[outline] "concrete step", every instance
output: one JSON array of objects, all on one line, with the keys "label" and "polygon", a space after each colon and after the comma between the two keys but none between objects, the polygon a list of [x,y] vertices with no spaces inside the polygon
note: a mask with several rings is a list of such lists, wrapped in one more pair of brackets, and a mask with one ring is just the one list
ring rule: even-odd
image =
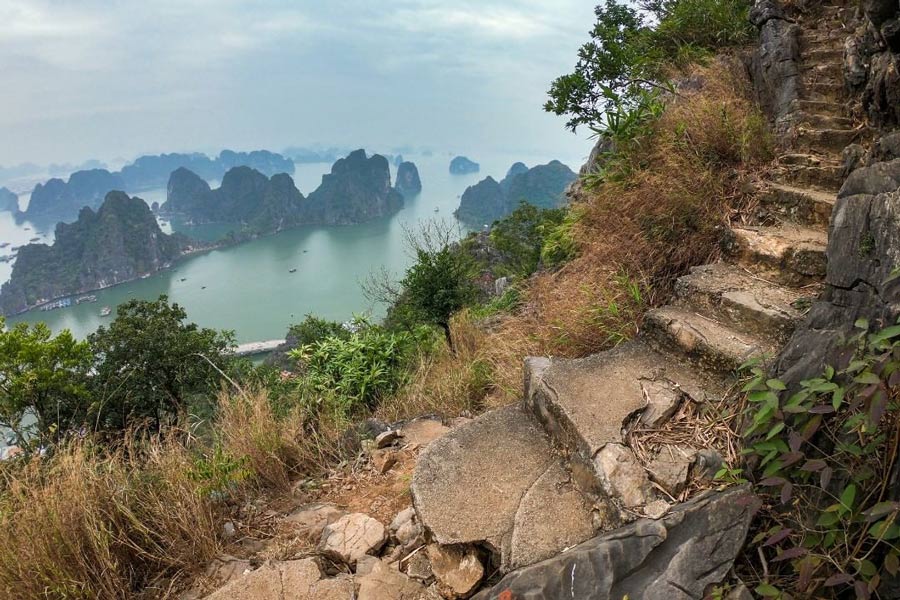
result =
[{"label": "concrete step", "polygon": [[619,461],[630,452],[625,445],[624,430],[632,418],[641,418],[656,428],[676,411],[682,400],[689,397],[697,401],[704,401],[712,384],[705,381],[692,369],[664,354],[658,353],[641,340],[631,340],[611,350],[580,359],[530,358],[526,360],[525,404],[543,425],[558,448],[570,457],[571,471],[580,488],[591,496],[604,499],[612,499],[614,505],[633,510],[648,500],[647,491],[638,486],[625,489],[606,468],[610,450],[614,450]]},{"label": "concrete step", "polygon": [[725,325],[710,317],[677,306],[665,306],[648,311],[644,318],[643,332],[655,347],[660,349],[679,352],[707,371],[728,373],[735,370],[750,359],[773,357],[778,347],[768,340],[761,339],[747,332],[740,332]]},{"label": "concrete step", "polygon": [[732,254],[744,265],[757,275],[773,282],[789,285],[805,285],[821,281],[825,277],[826,263],[827,230],[814,229],[791,224],[783,224],[775,227],[732,227],[731,232],[732,240],[730,247]]},{"label": "concrete step", "polygon": [[772,182],[764,182],[758,193],[761,205],[767,212],[783,220],[787,220],[798,224],[821,228],[827,228],[836,198],[834,193],[821,191]]},{"label": "concrete step", "polygon": [[818,165],[786,164],[779,165],[773,174],[773,178],[780,182],[797,187],[810,188],[827,192],[836,192],[843,184],[845,178],[842,166],[832,163],[827,163]]},{"label": "concrete step", "polygon": [[676,303],[683,308],[693,310],[712,317],[718,321],[742,332],[748,332],[761,338],[783,343],[792,334],[796,324],[804,316],[802,300],[810,299],[802,291],[773,284],[753,276],[737,266],[720,262],[693,268],[689,274],[678,278],[676,285]]},{"label": "concrete step", "polygon": [[829,151],[839,155],[847,145],[854,143],[860,139],[863,133],[862,129],[829,129],[809,128],[801,126],[797,128],[794,144],[796,148],[810,149],[825,152]]},{"label": "concrete step", "polygon": [[486,413],[470,422],[455,428],[429,445],[418,457],[411,484],[413,503],[419,517],[436,542],[443,545],[462,544],[475,546],[490,553],[498,570],[504,572],[554,556],[566,548],[589,539],[596,533],[591,503],[570,481],[570,477],[537,421],[519,404]]}]

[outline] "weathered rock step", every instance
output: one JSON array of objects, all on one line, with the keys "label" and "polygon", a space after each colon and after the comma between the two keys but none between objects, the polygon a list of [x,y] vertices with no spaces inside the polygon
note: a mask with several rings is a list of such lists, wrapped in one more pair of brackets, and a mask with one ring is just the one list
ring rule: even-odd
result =
[{"label": "weathered rock step", "polygon": [[845,115],[845,106],[841,103],[829,101],[815,100],[798,100],[792,101],[792,108],[794,111],[801,112],[839,117]]},{"label": "weathered rock step", "polygon": [[824,100],[836,100],[842,98],[845,94],[845,89],[842,82],[816,81],[804,85],[807,97],[811,99]]},{"label": "weathered rock step", "polygon": [[766,182],[758,194],[762,205],[768,212],[795,223],[821,228],[827,228],[836,198],[834,193],[770,182]]},{"label": "weathered rock step", "polygon": [[690,274],[679,278],[676,284],[676,300],[679,306],[699,311],[741,331],[751,332],[761,338],[767,338],[777,342],[784,342],[792,333],[796,324],[804,315],[795,305],[805,295],[801,291],[776,285],[752,276],[739,267],[722,262],[693,268]]},{"label": "weathered rock step", "polygon": [[815,128],[823,129],[852,130],[854,127],[854,122],[851,118],[826,114],[810,112],[798,112],[792,115],[795,122]]},{"label": "weathered rock step", "polygon": [[776,350],[776,344],[745,332],[739,332],[711,318],[683,308],[674,306],[664,306],[647,312],[644,318],[644,333],[654,346],[679,352],[703,369],[713,372],[732,372],[750,359],[772,356]]},{"label": "weathered rock step", "polygon": [[844,179],[842,167],[836,164],[824,164],[816,166],[812,165],[793,165],[787,164],[778,168],[776,175],[776,180],[792,185],[812,188],[824,191],[833,192],[840,189]]},{"label": "weathered rock step", "polygon": [[742,264],[758,275],[773,282],[790,285],[801,285],[819,281],[824,278],[826,270],[826,259],[827,231],[820,229],[814,229],[792,224],[784,224],[774,227],[733,227],[731,231],[733,238],[732,250]]},{"label": "weathered rock step", "polygon": [[841,162],[835,155],[830,153],[827,154],[813,153],[792,152],[782,154],[777,157],[778,164],[785,165],[816,167],[841,167]]},{"label": "weathered rock step", "polygon": [[411,490],[414,506],[421,521],[439,544],[474,544],[491,549],[499,558],[499,567],[504,571],[547,558],[594,535],[591,505],[569,481],[570,476],[561,465],[545,433],[535,419],[519,404],[485,413],[467,424],[457,427],[429,445],[419,456],[412,479]]},{"label": "weathered rock step", "polygon": [[[569,455],[572,473],[581,488],[593,496],[616,495],[598,459],[598,455],[606,446],[624,443],[623,429],[629,418],[642,411],[641,420],[655,427],[672,415],[686,395],[702,402],[713,384],[704,380],[692,369],[668,356],[657,352],[641,340],[632,340],[613,349],[580,359],[528,358],[525,367],[525,404],[543,425],[555,443]],[[640,489],[625,494],[625,506],[640,505]]]},{"label": "weathered rock step", "polygon": [[625,598],[651,600],[684,600],[705,598],[712,587],[721,582],[731,569],[735,558],[743,546],[752,517],[759,505],[746,485],[703,494],[677,507],[667,516],[659,520],[644,519],[592,539],[561,555],[507,575],[493,587],[476,595],[473,600],[510,600],[514,599],[547,600],[575,599],[580,600],[617,600]]},{"label": "weathered rock step", "polygon": [[807,128],[801,127],[797,133],[795,146],[799,148],[810,148],[820,150],[828,150],[840,153],[847,145],[855,142],[861,135],[863,131],[856,129],[833,129]]}]

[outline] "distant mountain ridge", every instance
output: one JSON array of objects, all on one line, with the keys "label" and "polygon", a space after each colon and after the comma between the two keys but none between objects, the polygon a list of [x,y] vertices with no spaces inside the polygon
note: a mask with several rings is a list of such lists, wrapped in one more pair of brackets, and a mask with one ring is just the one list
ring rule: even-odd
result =
[{"label": "distant mountain ridge", "polygon": [[520,161],[512,165],[503,180],[499,182],[489,177],[466,189],[461,198],[460,206],[454,213],[461,221],[474,225],[489,225],[495,221],[512,213],[521,202],[526,202],[541,208],[557,208],[565,204],[565,191],[569,184],[575,180],[577,176],[571,169],[559,161],[555,160],[547,164],[529,168]]},{"label": "distant mountain ridge", "polygon": [[19,208],[17,195],[5,187],[0,187],[0,212],[6,211],[9,212],[17,213]]},{"label": "distant mountain ridge", "polygon": [[222,179],[227,171],[238,166],[249,166],[266,175],[270,176],[280,173],[292,174],[295,169],[293,161],[278,154],[263,150],[248,152],[236,152],[225,149],[214,160],[201,153],[184,154],[180,153],[141,156],[118,172],[112,173],[105,169],[94,169],[72,172],[67,182],[56,177],[34,187],[27,210],[20,214],[20,218],[41,222],[74,221],[83,207],[98,208],[109,191],[116,190],[133,192],[166,186],[172,172],[180,168],[187,168],[205,180]]},{"label": "distant mountain ridge", "polygon": [[244,233],[257,234],[275,232],[288,227],[307,224],[342,225],[358,223],[391,214],[403,206],[403,195],[392,187],[387,159],[377,154],[367,157],[365,150],[356,150],[333,164],[330,174],[323,175],[321,185],[306,198],[299,192],[290,176],[278,173],[270,178],[249,167],[236,167],[226,173],[219,189],[211,189],[201,177],[187,169],[181,168],[173,172],[167,185],[167,200],[160,208],[160,214],[183,217],[195,223],[227,222],[244,224]]},{"label": "distant mountain ridge", "polygon": [[143,200],[118,191],[108,192],[98,211],[83,207],[75,223],[58,223],[53,245],[31,243],[20,249],[10,279],[0,287],[0,313],[11,315],[54,299],[99,289],[148,275],[166,267],[185,252],[193,249],[192,242],[182,235],[168,235],[162,232],[149,208]]}]

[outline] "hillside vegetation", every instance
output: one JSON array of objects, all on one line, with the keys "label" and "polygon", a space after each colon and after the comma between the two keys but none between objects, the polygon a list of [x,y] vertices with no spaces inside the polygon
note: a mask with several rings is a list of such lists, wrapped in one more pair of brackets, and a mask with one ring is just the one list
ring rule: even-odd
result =
[{"label": "hillside vegetation", "polygon": [[[348,327],[310,317],[290,329],[295,348],[282,361],[291,371],[247,365],[224,352],[231,338],[186,324],[184,312],[164,299],[154,303],[134,302],[85,344],[24,326],[0,333],[0,412],[0,421],[17,429],[23,455],[0,466],[0,594],[21,599],[168,597],[223,548],[222,522],[259,496],[286,491],[299,476],[313,476],[357,451],[365,430],[353,425],[373,415],[388,421],[432,412],[452,417],[515,401],[521,393],[521,361],[528,355],[581,356],[614,346],[639,332],[643,310],[666,301],[679,274],[717,257],[726,225],[752,207],[746,184],[772,157],[766,122],[752,101],[743,69],[726,51],[751,41],[746,2],[713,0],[654,0],[637,10],[610,0],[597,9],[597,23],[573,73],[553,82],[547,109],[570,116],[570,127],[588,126],[599,136],[597,160],[572,189],[570,207],[544,211],[524,205],[486,232],[458,241],[436,227],[410,232],[409,244],[416,261],[400,278],[374,277],[368,291],[392,304],[383,325],[360,318]],[[41,414],[37,425],[24,432],[24,416],[31,410]],[[506,276],[509,286],[496,296],[493,281]]]}]

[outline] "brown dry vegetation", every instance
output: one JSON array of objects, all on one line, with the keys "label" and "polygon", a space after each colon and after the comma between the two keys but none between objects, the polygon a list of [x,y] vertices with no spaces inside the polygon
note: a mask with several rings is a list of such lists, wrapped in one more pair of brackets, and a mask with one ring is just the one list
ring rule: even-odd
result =
[{"label": "brown dry vegetation", "polygon": [[624,149],[628,174],[620,179],[580,189],[571,208],[581,215],[572,231],[579,255],[558,270],[539,273],[524,284],[524,306],[490,328],[478,328],[465,313],[454,318],[454,339],[461,340],[458,354],[445,353],[425,360],[407,391],[382,406],[379,414],[390,419],[430,412],[451,414],[509,403],[520,396],[522,388],[521,362],[526,355],[543,355],[577,357],[604,350],[638,333],[644,311],[669,299],[676,278],[692,267],[716,259],[728,222],[740,218],[752,201],[747,184],[771,158],[772,147],[765,119],[749,97],[749,85],[739,62],[722,60],[705,67],[696,67],[684,77],[690,84],[671,99],[649,138]]}]

